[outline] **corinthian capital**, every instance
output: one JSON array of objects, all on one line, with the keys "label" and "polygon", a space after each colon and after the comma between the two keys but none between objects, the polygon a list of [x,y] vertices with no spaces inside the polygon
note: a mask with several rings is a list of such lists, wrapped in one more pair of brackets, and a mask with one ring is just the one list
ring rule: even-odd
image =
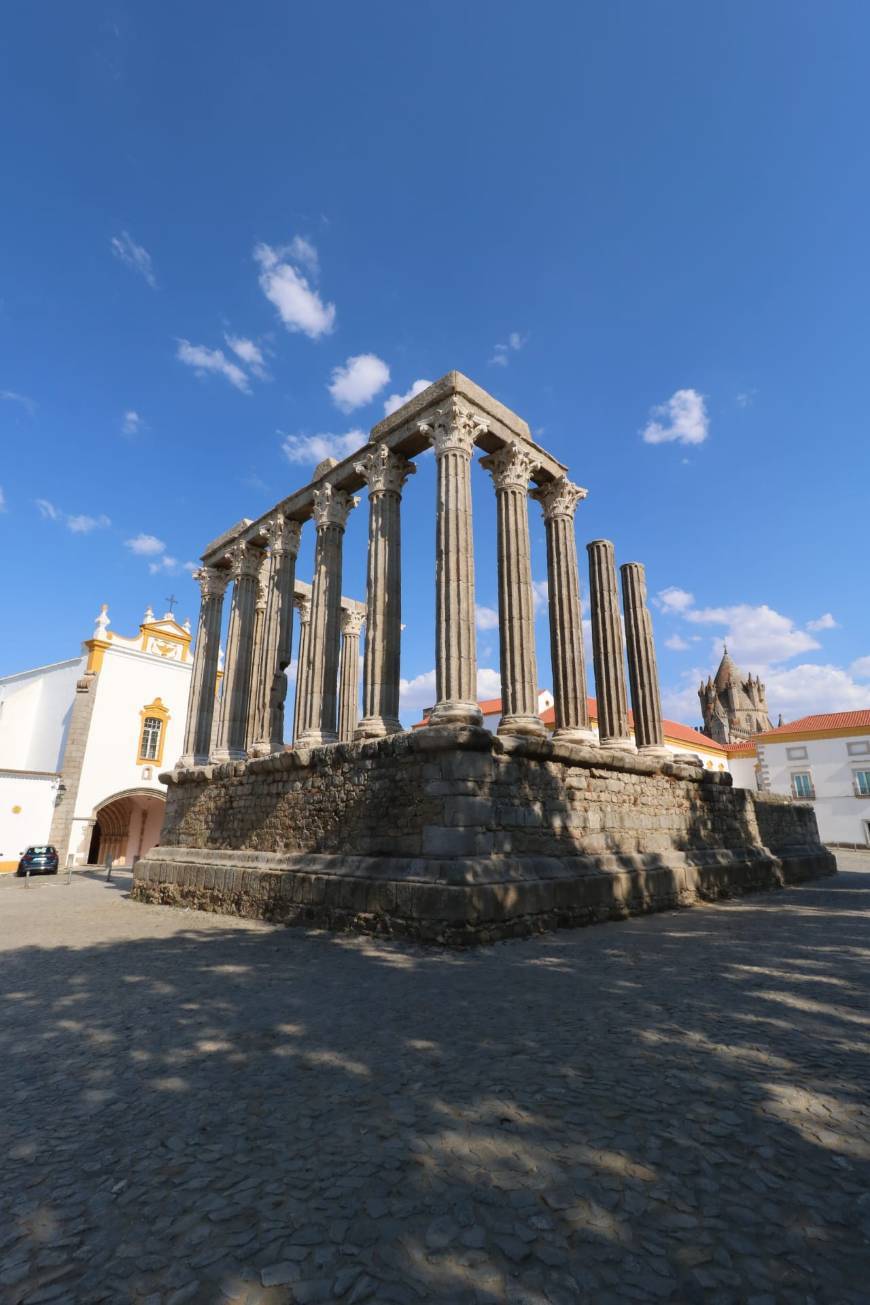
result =
[{"label": "corinthian capital", "polygon": [[335,489],[331,484],[327,483],[313,491],[314,515],[316,526],[318,530],[330,525],[335,525],[343,529],[350,511],[361,501],[347,492]]},{"label": "corinthian capital", "polygon": [[266,522],[261,532],[268,543],[273,554],[288,554],[293,557],[297,557],[300,544],[302,526],[300,522],[290,520],[280,515]]},{"label": "corinthian capital", "polygon": [[230,571],[226,569],[220,569],[213,567],[202,567],[193,573],[193,578],[198,581],[201,592],[201,596],[203,600],[223,597],[231,576]]},{"label": "corinthian capital", "polygon": [[573,518],[577,503],[587,496],[588,491],[574,484],[563,475],[532,491],[532,497],[541,503],[544,520],[549,521],[559,517]]},{"label": "corinthian capital", "polygon": [[493,454],[481,459],[480,465],[491,474],[497,491],[516,487],[526,493],[531,475],[537,464],[533,455],[515,441],[504,446]]},{"label": "corinthian capital", "polygon": [[229,576],[234,580],[258,578],[263,559],[263,551],[243,541],[239,541],[230,548],[228,555],[230,562]]},{"label": "corinthian capital", "polygon": [[341,616],[341,630],[344,635],[354,637],[359,637],[365,618],[365,610],[342,609]]},{"label": "corinthian capital", "polygon": [[299,613],[301,625],[310,623],[312,606],[310,597],[304,596],[298,596],[294,598],[294,603]]},{"label": "corinthian capital", "polygon": [[445,404],[438,408],[427,421],[418,423],[417,429],[426,436],[433,447],[437,459],[452,451],[460,452],[470,458],[475,442],[488,428],[485,419],[467,404],[454,396],[447,400]]},{"label": "corinthian capital", "polygon": [[361,461],[354,464],[354,469],[367,483],[370,495],[381,492],[391,492],[400,495],[407,477],[416,473],[416,466],[402,455],[391,450],[386,445],[376,445]]}]

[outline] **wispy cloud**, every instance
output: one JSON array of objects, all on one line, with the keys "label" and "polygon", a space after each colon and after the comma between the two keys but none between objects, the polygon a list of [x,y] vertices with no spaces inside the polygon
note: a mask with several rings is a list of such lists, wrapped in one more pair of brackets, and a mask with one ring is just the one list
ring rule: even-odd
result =
[{"label": "wispy cloud", "polygon": [[712,652],[720,650],[723,639],[727,642],[729,649],[738,660],[742,658],[761,664],[783,661],[803,652],[819,648],[819,643],[812,636],[796,627],[792,619],[766,605],[736,604],[728,606],[691,609],[682,614],[692,623],[720,626],[721,632],[712,639]]},{"label": "wispy cloud", "polygon": [[678,634],[673,634],[664,640],[664,646],[674,651],[684,651],[689,649],[691,645]]},{"label": "wispy cloud", "polygon": [[31,418],[34,415],[37,405],[32,399],[13,390],[0,390],[0,399],[21,405]]},{"label": "wispy cloud", "polygon": [[735,395],[735,403],[739,408],[744,409],[751,406],[757,393],[756,388],[752,388],[746,391],[740,392]]},{"label": "wispy cloud", "polygon": [[818,618],[808,621],[806,628],[811,631],[819,631],[838,628],[838,623],[830,612],[826,612]]},{"label": "wispy cloud", "polygon": [[709,421],[704,397],[693,389],[679,389],[665,403],[655,406],[651,411],[651,419],[641,432],[643,441],[652,444],[675,442],[694,446],[705,441],[709,433]]},{"label": "wispy cloud", "polygon": [[324,301],[303,272],[302,267],[313,279],[317,269],[317,254],[313,245],[303,237],[296,236],[287,246],[273,247],[265,243],[258,244],[253,251],[254,258],[259,267],[259,284],[266,297],[273,305],[288,331],[302,333],[314,340],[333,331],[336,317],[335,305]]},{"label": "wispy cloud", "polygon": [[859,679],[870,679],[870,656],[864,656],[853,661],[850,667],[851,673]]},{"label": "wispy cloud", "polygon": [[125,541],[125,546],[133,553],[138,556],[151,556],[163,553],[167,547],[164,541],[150,534],[141,533],[136,536]]},{"label": "wispy cloud", "polygon": [[1,485],[0,487],[0,513],[6,512],[7,508],[5,494]]},{"label": "wispy cloud", "polygon": [[123,231],[120,236],[111,237],[111,247],[114,254],[122,263],[139,273],[150,287],[155,288],[157,284],[153,269],[151,256],[144,247],[136,243],[127,231]]},{"label": "wispy cloud", "polygon": [[87,514],[70,514],[60,509],[49,500],[42,498],[37,498],[35,504],[42,518],[63,523],[72,533],[81,534],[86,534],[98,529],[108,528],[111,524],[110,518],[104,514],[94,516]]},{"label": "wispy cloud", "polygon": [[328,389],[334,403],[342,411],[347,413],[370,402],[379,391],[390,381],[390,371],[386,363],[376,355],[369,353],[349,357],[344,364],[334,367]]},{"label": "wispy cloud", "polygon": [[133,409],[125,411],[123,415],[121,430],[122,434],[129,437],[135,436],[143,431],[146,427],[143,417]]},{"label": "wispy cloud", "polygon": [[694,603],[694,595],[687,591],[675,586],[670,586],[658,592],[653,601],[661,610],[671,613],[681,613],[692,607]]},{"label": "wispy cloud", "polygon": [[499,343],[495,345],[493,354],[489,360],[490,364],[504,367],[508,366],[511,353],[520,351],[528,341],[529,335],[514,331],[510,333],[506,343]]},{"label": "wispy cloud", "polygon": [[340,461],[347,457],[365,444],[368,438],[365,432],[359,429],[354,429],[342,435],[323,433],[308,435],[287,435],[283,438],[282,449],[289,462],[295,464],[316,465],[328,458],[332,457]]},{"label": "wispy cloud", "polygon": [[191,344],[187,339],[178,339],[176,357],[184,364],[191,367],[197,376],[202,377],[209,373],[222,375],[232,385],[241,392],[250,393],[249,378],[240,366],[226,357],[222,349],[212,349],[206,346]]},{"label": "wispy cloud", "polygon": [[547,579],[532,581],[533,609],[535,614],[539,615],[547,612],[549,605],[549,588]]},{"label": "wispy cloud", "polygon": [[178,559],[167,553],[165,542],[158,537],[145,533],[141,533],[124,541],[126,547],[136,556],[149,559],[148,568],[150,574],[168,573],[175,574],[182,570],[190,572],[196,569],[196,564],[192,562],[181,563]]},{"label": "wispy cloud", "polygon": [[252,340],[242,337],[237,337],[225,334],[225,340],[227,345],[240,361],[246,365],[254,376],[262,380],[270,379],[264,355],[260,346]]},{"label": "wispy cloud", "polygon": [[485,631],[497,629],[499,625],[499,616],[497,610],[487,606],[480,605],[476,605],[476,621],[477,629],[481,631]]},{"label": "wispy cloud", "polygon": [[419,379],[414,381],[406,393],[402,395],[392,393],[384,402],[385,417],[390,415],[428,387],[432,383],[425,379]]},{"label": "wispy cloud", "polygon": [[[423,709],[434,706],[436,698],[436,673],[433,669],[409,679],[400,679],[400,709],[403,714],[421,713]],[[501,696],[501,682],[498,670],[486,667],[480,667],[477,674],[477,696],[482,700],[497,698]]]}]

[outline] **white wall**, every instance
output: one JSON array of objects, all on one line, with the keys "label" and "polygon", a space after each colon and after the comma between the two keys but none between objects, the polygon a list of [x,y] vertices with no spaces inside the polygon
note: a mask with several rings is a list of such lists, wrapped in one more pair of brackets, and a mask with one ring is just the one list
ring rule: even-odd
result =
[{"label": "white wall", "polygon": [[28,845],[47,843],[57,788],[57,778],[50,775],[29,775],[0,770],[0,868],[8,869],[13,862],[15,866]]},{"label": "white wall", "polygon": [[0,766],[18,770],[55,771],[60,770],[76,683],[84,671],[85,657],[72,659],[0,679]]},{"label": "white wall", "polygon": [[757,790],[756,773],[757,758],[755,754],[732,756],[728,762],[728,767],[733,778],[733,786],[753,790]]},{"label": "white wall", "polygon": [[[775,742],[768,740],[759,745],[759,756],[763,762],[767,784],[773,792],[792,794],[792,774],[799,771],[810,773],[816,794],[814,804],[822,840],[828,842],[866,843],[867,839],[865,822],[870,821],[870,798],[859,798],[854,795],[853,773],[858,769],[870,770],[870,751],[863,755],[849,755],[848,744],[870,744],[870,732],[863,736],[839,736],[817,739],[790,739],[786,736]],[[806,759],[795,756],[789,757],[788,750],[805,749]]]}]

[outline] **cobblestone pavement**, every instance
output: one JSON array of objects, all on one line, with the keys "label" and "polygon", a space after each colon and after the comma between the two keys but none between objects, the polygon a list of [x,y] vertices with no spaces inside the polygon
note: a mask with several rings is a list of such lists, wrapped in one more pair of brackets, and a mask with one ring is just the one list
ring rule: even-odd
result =
[{"label": "cobblestone pavement", "polygon": [[0,882],[0,1093],[0,1299],[4,1302],[331,1302],[478,1302],[565,1305],[573,1301],[854,1302],[870,1300],[870,1125],[866,1096],[870,1063],[870,854],[842,853],[839,876],[786,892],[456,954],[292,930],[131,903],[124,875],[115,887],[95,878]]}]

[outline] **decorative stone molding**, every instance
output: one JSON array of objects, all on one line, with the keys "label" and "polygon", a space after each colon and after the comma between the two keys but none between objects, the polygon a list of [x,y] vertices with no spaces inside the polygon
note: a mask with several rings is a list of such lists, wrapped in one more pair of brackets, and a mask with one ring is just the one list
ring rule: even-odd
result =
[{"label": "decorative stone molding", "polygon": [[426,436],[433,448],[437,460],[450,452],[458,452],[470,458],[477,439],[489,429],[483,417],[460,399],[453,397],[435,411],[429,420],[418,423],[417,430]]},{"label": "decorative stone molding", "polygon": [[517,442],[513,442],[482,459],[480,464],[483,469],[490,472],[497,491],[515,488],[527,493],[529,480],[536,466],[534,456]]},{"label": "decorative stone molding", "polygon": [[313,492],[313,514],[318,531],[332,524],[344,530],[349,512],[359,504],[359,498],[341,490],[336,490],[331,484],[327,483]]},{"label": "decorative stone molding", "polygon": [[531,497],[540,503],[545,521],[549,521],[559,517],[573,518],[577,503],[586,498],[589,491],[569,481],[566,476],[561,476],[531,491]]},{"label": "decorative stone molding", "polygon": [[299,614],[300,623],[305,626],[310,622],[311,616],[311,599],[307,596],[295,596],[294,603]]},{"label": "decorative stone molding", "polygon": [[263,551],[243,541],[239,541],[229,551],[228,556],[230,563],[228,578],[233,580],[258,579],[263,559]]},{"label": "decorative stone molding", "polygon": [[342,609],[341,618],[341,630],[344,635],[354,637],[359,637],[365,620],[365,611],[361,610],[346,609]]},{"label": "decorative stone molding", "polygon": [[302,522],[289,520],[281,515],[270,520],[263,528],[261,532],[273,554],[289,554],[295,558],[298,554],[301,540]]},{"label": "decorative stone molding", "polygon": [[370,451],[361,461],[354,464],[354,470],[366,480],[370,495],[387,492],[400,495],[407,478],[417,471],[416,465],[400,454],[395,453],[384,445],[379,445]]}]

